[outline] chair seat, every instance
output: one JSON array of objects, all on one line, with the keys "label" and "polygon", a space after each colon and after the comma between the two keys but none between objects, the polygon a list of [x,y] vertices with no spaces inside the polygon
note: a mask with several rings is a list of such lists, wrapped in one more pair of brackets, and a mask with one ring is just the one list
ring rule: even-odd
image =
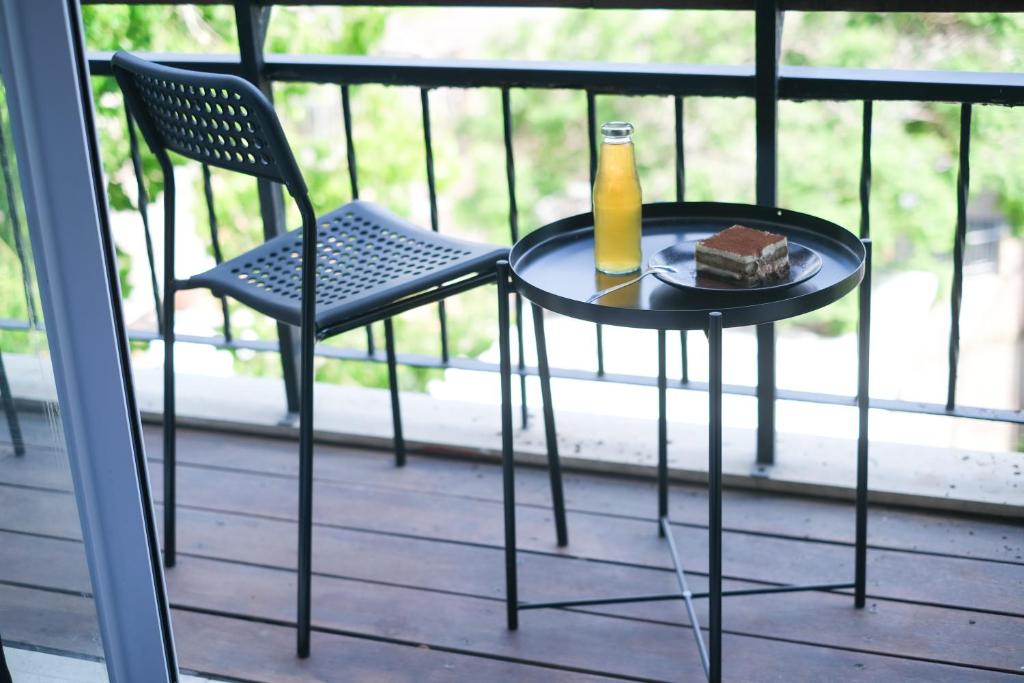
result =
[{"label": "chair seat", "polygon": [[[508,248],[454,239],[419,227],[370,202],[354,201],[318,219],[318,243],[316,323],[318,330],[337,325],[405,297],[468,275],[493,271],[497,261],[508,254]],[[295,230],[270,240],[242,255],[188,280],[184,288],[205,287],[220,295],[230,296],[279,321],[299,325],[301,320],[302,230]]]}]

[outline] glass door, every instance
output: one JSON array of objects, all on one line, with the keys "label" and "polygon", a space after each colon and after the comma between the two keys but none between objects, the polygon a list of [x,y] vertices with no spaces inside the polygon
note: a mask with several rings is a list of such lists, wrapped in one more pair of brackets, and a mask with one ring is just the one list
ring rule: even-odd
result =
[{"label": "glass door", "polygon": [[102,642],[75,497],[47,337],[45,317],[41,309],[16,155],[14,152],[5,73],[0,88],[0,232],[0,319],[29,321],[24,329],[0,329],[0,387],[3,409],[0,419],[0,637],[14,681],[33,673],[64,671],[69,680],[107,681]]},{"label": "glass door", "polygon": [[0,1],[0,637],[13,680],[76,681],[178,681],[137,408],[134,401],[126,335],[120,313],[117,273],[106,216],[76,0]]}]

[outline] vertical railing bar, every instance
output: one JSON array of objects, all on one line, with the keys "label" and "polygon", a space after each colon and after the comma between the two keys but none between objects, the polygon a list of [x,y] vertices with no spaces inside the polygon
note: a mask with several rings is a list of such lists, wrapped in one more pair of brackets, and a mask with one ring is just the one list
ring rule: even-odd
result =
[{"label": "vertical railing bar", "polygon": [[[215,210],[210,169],[208,164],[202,163],[204,194],[207,208],[213,253],[216,264],[222,264],[223,258],[219,238],[219,228]],[[222,310],[224,340],[229,343],[232,339],[232,335],[227,296],[219,296]]]},{"label": "vertical railing bar", "polygon": [[27,313],[27,320],[30,330],[38,327],[38,312],[33,291],[31,270],[28,256],[22,236],[21,225],[21,219],[18,209],[17,195],[11,170],[10,159],[4,132],[6,128],[1,114],[0,117],[0,164],[2,171],[9,216],[16,255],[19,261]]},{"label": "vertical railing bar", "polygon": [[[596,179],[598,160],[596,110],[596,94],[588,89],[586,93],[587,101],[587,119],[589,150],[590,185],[592,189]],[[596,324],[597,373],[600,377],[605,372],[604,365],[603,333],[602,324]]]},{"label": "vertical railing bar", "polygon": [[658,401],[658,458],[657,462],[659,535],[671,538],[671,530],[663,528],[662,523],[668,521],[669,509],[667,439],[667,397],[666,342],[667,336],[665,330],[657,330],[658,352],[658,374],[657,379]]},{"label": "vertical railing bar", "polygon": [[503,125],[504,140],[506,159],[506,171],[508,187],[509,205],[509,220],[511,241],[515,243],[519,239],[518,216],[515,173],[511,115],[510,92],[508,86],[501,89],[502,99]]},{"label": "vertical railing bar", "polygon": [[861,238],[865,251],[864,276],[858,290],[858,370],[856,403],[858,411],[857,466],[855,529],[855,559],[854,563],[855,585],[855,607],[864,608],[866,599],[866,557],[868,516],[869,462],[870,357],[871,319],[872,243],[869,238]]},{"label": "vertical railing bar", "polygon": [[[357,164],[354,144],[349,85],[341,85],[341,103],[346,143],[346,153],[351,195],[352,200],[359,200],[359,194]],[[366,337],[367,353],[372,356],[375,352],[375,342],[374,333],[371,325],[366,325]]]},{"label": "vertical railing bar", "polygon": [[684,98],[678,95],[674,97],[675,127],[674,126],[675,139],[675,157],[676,161],[675,170],[676,200],[682,202],[685,197],[685,166],[684,143]]},{"label": "vertical railing bar", "polygon": [[597,167],[597,140],[596,117],[596,96],[594,92],[588,90],[586,93],[587,101],[588,136],[589,150],[589,170],[591,185],[593,185],[596,179]]},{"label": "vertical railing bar", "polygon": [[955,406],[960,340],[960,323],[963,285],[963,275],[969,184],[969,164],[971,133],[972,107],[971,103],[961,104],[960,128],[959,169],[957,179],[957,213],[954,246],[954,269],[950,303],[951,321],[949,344],[949,356],[948,383],[946,409],[953,410]]},{"label": "vertical railing bar", "polygon": [[358,178],[356,156],[353,137],[353,131],[351,114],[350,95],[350,89],[348,85],[342,85],[340,89],[341,91],[341,103],[344,128],[346,140],[346,151],[351,195],[353,200],[359,199]]},{"label": "vertical railing bar", "polygon": [[[518,213],[516,195],[515,173],[510,95],[509,87],[501,87],[502,103],[503,132],[506,160],[506,171],[508,188],[510,237],[513,244],[519,240]],[[517,292],[515,296],[515,301],[518,353],[518,364],[520,384],[521,406],[521,418],[522,428],[526,429],[528,425],[528,407],[526,393],[525,359],[524,346],[523,315],[523,304],[521,295]]]},{"label": "vertical railing bar", "polygon": [[[674,128],[675,134],[675,167],[676,201],[681,202],[685,201],[685,165],[684,142],[684,98],[677,94],[674,98],[675,124]],[[686,330],[680,330],[681,365],[681,381],[686,384],[689,380],[688,363],[688,334]]]},{"label": "vertical railing bar", "polygon": [[855,530],[855,606],[862,609],[865,604],[866,579],[867,509],[869,452],[870,352],[872,260],[873,246],[870,237],[870,198],[872,167],[871,157],[873,105],[871,99],[863,102],[862,141],[862,159],[860,181],[860,236],[865,249],[864,277],[859,287],[858,298],[858,368],[856,400],[858,411],[857,472]]},{"label": "vertical railing bar", "polygon": [[860,238],[865,239],[870,238],[870,198],[872,167],[871,153],[872,141],[873,111],[873,102],[866,99],[863,103],[862,138],[862,158],[859,190],[860,194]]},{"label": "vertical railing bar", "polygon": [[[435,178],[429,103],[429,88],[421,88],[420,92],[421,98],[422,122],[424,138],[429,199],[432,231],[439,232],[438,213],[436,195],[436,182]],[[446,316],[445,304],[442,300],[438,305],[438,312],[440,327],[441,359],[445,363],[449,362],[449,351]]]},{"label": "vertical railing bar", "polygon": [[[273,90],[271,82],[263,75],[264,48],[272,10],[271,6],[247,0],[234,0],[235,24],[238,38],[241,74],[257,87],[273,103]],[[278,322],[276,325],[287,409],[290,416],[296,416],[300,411],[300,398],[301,340],[298,326]],[[284,196],[280,184],[260,178],[257,185],[264,240],[269,240],[285,232]]]},{"label": "vertical railing bar", "polygon": [[[755,16],[756,106],[756,202],[763,206],[774,206],[777,201],[777,127],[779,88],[779,62],[782,27],[782,15],[778,0],[757,0]],[[775,461],[776,344],[775,329],[773,322],[756,326],[757,352],[757,400],[758,410],[755,472],[762,472]]]},{"label": "vertical railing bar", "polygon": [[137,185],[137,203],[143,225],[144,238],[148,262],[150,267],[150,278],[155,308],[158,332],[162,334],[163,328],[163,322],[161,298],[156,270],[156,265],[148,213],[148,199],[144,181],[144,175],[137,137],[132,116],[126,106],[125,110],[126,122],[129,135],[130,154]]}]

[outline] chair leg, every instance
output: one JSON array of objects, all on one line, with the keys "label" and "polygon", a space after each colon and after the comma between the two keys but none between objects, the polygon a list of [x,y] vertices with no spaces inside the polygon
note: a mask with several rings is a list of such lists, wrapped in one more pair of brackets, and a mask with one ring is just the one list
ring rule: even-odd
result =
[{"label": "chair leg", "polygon": [[169,568],[176,564],[176,415],[174,361],[175,325],[175,215],[175,190],[173,169],[167,156],[163,154],[160,158],[164,179],[164,243],[163,304],[164,376],[163,380],[164,396],[163,453],[164,467],[164,565]]},{"label": "chair leg", "polygon": [[8,426],[15,455],[22,456],[25,454],[25,445],[13,396],[2,359],[2,354],[0,354],[0,400],[2,400]]},{"label": "chair leg", "polygon": [[310,649],[311,613],[311,593],[313,468],[314,356],[315,331],[303,328],[301,338],[300,423],[299,476],[297,607],[297,653],[300,658],[308,657]]},{"label": "chair leg", "polygon": [[516,630],[518,626],[518,596],[515,497],[515,482],[511,394],[511,370],[509,302],[509,268],[506,260],[497,263],[501,399],[501,413],[503,492],[505,540],[506,597],[507,625],[509,630]]},{"label": "chair leg", "polygon": [[538,369],[542,394],[544,422],[552,501],[554,512],[557,542],[558,546],[567,546],[568,539],[562,477],[550,383],[550,370],[547,356],[543,314],[543,309],[533,303],[533,317],[538,360]]},{"label": "chair leg", "polygon": [[176,410],[174,364],[174,293],[173,284],[165,280],[164,297],[163,335],[164,347],[164,402],[163,447],[164,473],[164,563],[167,568],[174,567],[176,560]]},{"label": "chair leg", "polygon": [[397,366],[392,318],[388,318],[384,322],[386,348],[393,426],[393,434],[396,466],[400,467],[406,464],[406,452],[402,426],[397,370]]}]

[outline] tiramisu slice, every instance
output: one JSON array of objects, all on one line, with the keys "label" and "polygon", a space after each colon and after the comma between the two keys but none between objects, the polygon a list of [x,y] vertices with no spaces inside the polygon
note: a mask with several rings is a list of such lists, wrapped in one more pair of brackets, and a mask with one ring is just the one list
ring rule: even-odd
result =
[{"label": "tiramisu slice", "polygon": [[749,287],[785,277],[789,272],[788,243],[784,236],[739,225],[734,225],[711,237],[697,242],[696,251],[697,275],[709,275]]}]

